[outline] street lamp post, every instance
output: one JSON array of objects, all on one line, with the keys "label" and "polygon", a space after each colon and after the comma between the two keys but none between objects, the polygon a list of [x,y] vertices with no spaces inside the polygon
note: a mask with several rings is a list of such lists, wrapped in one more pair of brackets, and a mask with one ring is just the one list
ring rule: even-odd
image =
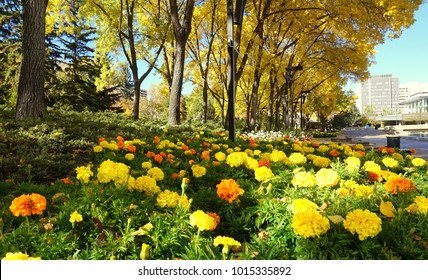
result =
[{"label": "street lamp post", "polygon": [[307,90],[305,91],[301,91],[300,98],[300,130],[303,131],[303,103],[305,102],[306,98],[306,97],[309,93],[311,91]]},{"label": "street lamp post", "polygon": [[235,4],[236,10],[234,10],[233,0],[227,0],[227,26],[228,48],[228,89],[227,87],[228,95],[228,114],[229,118],[228,120],[229,138],[231,141],[235,141],[235,109],[236,87],[236,52],[234,38],[234,25],[241,25],[245,8],[246,0],[236,0]]},{"label": "street lamp post", "polygon": [[303,69],[302,65],[299,65],[295,66],[288,66],[286,69],[286,79],[284,103],[283,105],[284,107],[283,115],[284,113],[284,120],[285,128],[290,125],[288,115],[289,111],[288,109],[289,105],[294,106],[292,105],[291,82],[292,73],[291,75],[292,72],[294,76],[294,72],[298,71]]}]

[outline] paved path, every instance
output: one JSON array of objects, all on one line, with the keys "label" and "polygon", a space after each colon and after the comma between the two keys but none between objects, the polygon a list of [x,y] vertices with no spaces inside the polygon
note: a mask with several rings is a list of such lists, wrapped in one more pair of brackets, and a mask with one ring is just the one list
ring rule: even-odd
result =
[{"label": "paved path", "polygon": [[[357,141],[368,142],[376,146],[387,146],[387,136],[394,136],[387,134],[384,130],[366,129],[354,129],[356,130],[348,129],[343,130],[343,134]],[[428,141],[418,140],[414,138],[407,136],[400,136],[400,149],[408,149],[412,148],[416,150],[416,154],[415,157],[420,157],[428,160]]]}]

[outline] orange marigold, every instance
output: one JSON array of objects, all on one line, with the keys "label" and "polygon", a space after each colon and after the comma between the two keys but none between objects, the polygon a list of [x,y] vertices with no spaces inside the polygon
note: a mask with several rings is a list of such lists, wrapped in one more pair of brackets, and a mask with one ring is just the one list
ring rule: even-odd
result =
[{"label": "orange marigold", "polygon": [[155,156],[155,153],[150,151],[146,153],[146,156],[150,158]]},{"label": "orange marigold", "polygon": [[368,177],[371,182],[378,182],[382,181],[382,177],[378,174],[374,172],[370,171],[368,171]]},{"label": "orange marigold", "polygon": [[123,141],[119,141],[118,143],[117,141],[117,145],[119,149],[123,149],[125,145]]},{"label": "orange marigold", "polygon": [[101,137],[98,139],[98,143],[102,142],[106,140],[106,138],[102,137]]},{"label": "orange marigold", "polygon": [[217,193],[219,197],[220,198],[230,203],[237,199],[238,196],[243,193],[243,191],[240,187],[238,183],[233,179],[222,179],[220,183],[216,185],[217,189]]},{"label": "orange marigold", "polygon": [[412,148],[410,148],[409,151],[411,154],[416,154],[416,150]]},{"label": "orange marigold", "polygon": [[24,194],[18,197],[13,200],[11,205],[9,208],[14,216],[29,216],[35,214],[42,214],[45,209],[46,209],[46,205],[47,201],[45,197],[39,194],[33,193],[29,195],[28,194]]},{"label": "orange marigold", "polygon": [[167,156],[165,152],[161,151],[159,154],[163,157],[166,157]]},{"label": "orange marigold", "polygon": [[159,136],[154,136],[153,140],[153,144],[154,143],[156,144],[160,142],[160,140]]},{"label": "orange marigold", "polygon": [[258,166],[260,167],[264,166],[269,167],[271,163],[270,161],[265,160],[261,160],[258,162]]},{"label": "orange marigold", "polygon": [[357,150],[354,152],[364,157],[366,155],[364,151],[360,150]]},{"label": "orange marigold", "polygon": [[71,185],[75,183],[70,179],[67,177],[64,178],[62,178],[61,181],[65,184]]},{"label": "orange marigold", "polygon": [[121,136],[117,136],[117,138],[116,138],[119,142],[123,142],[124,140],[125,139]]},{"label": "orange marigold", "polygon": [[206,214],[214,219],[214,224],[210,229],[211,231],[215,230],[217,226],[220,222],[220,216],[217,214],[213,212],[207,212]]},{"label": "orange marigold", "polygon": [[339,156],[340,153],[336,150],[332,150],[329,152],[332,157],[336,157]]},{"label": "orange marigold", "polygon": [[163,158],[162,155],[158,154],[157,153],[154,157],[154,161],[160,164],[163,162]]},{"label": "orange marigold", "polygon": [[128,152],[131,152],[132,153],[136,152],[136,146],[134,145],[129,145],[128,148]]},{"label": "orange marigold", "polygon": [[395,194],[401,193],[412,192],[416,190],[416,186],[414,182],[411,180],[406,178],[396,177],[392,177],[384,184],[385,190],[390,193]]},{"label": "orange marigold", "polygon": [[189,147],[187,145],[183,144],[182,146],[181,144],[181,149],[185,151],[186,149],[187,151]]},{"label": "orange marigold", "polygon": [[210,151],[203,151],[201,155],[201,159],[210,160]]}]

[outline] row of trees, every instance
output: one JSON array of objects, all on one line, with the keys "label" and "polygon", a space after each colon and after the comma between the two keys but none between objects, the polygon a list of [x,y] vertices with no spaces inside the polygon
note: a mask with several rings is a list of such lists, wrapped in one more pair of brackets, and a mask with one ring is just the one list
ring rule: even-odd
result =
[{"label": "row of trees", "polygon": [[[45,86],[49,97],[63,94],[60,99],[76,100],[82,96],[82,104],[92,102],[85,97],[92,97],[95,103],[102,98],[107,99],[111,90],[124,85],[133,86],[133,118],[139,118],[139,110],[141,85],[151,73],[157,72],[163,79],[169,100],[168,123],[174,125],[180,123],[183,80],[188,78],[193,84],[192,101],[199,101],[202,121],[208,121],[210,105],[215,109],[215,117],[226,123],[227,93],[227,59],[226,0],[48,0],[23,0],[22,6],[15,1],[2,0],[2,30],[9,30],[3,41],[0,63],[15,66],[0,74],[2,91],[10,91],[13,85],[10,78],[19,72],[17,118],[44,116],[44,81],[50,81],[43,74],[49,67],[44,58],[45,54],[59,65],[63,74],[62,81],[59,88]],[[373,61],[374,47],[389,37],[397,37],[414,22],[413,14],[422,1],[393,0],[303,1],[277,0],[247,0],[242,27],[236,29],[235,49],[237,56],[236,87],[236,115],[246,120],[250,129],[263,126],[268,130],[294,126],[298,114],[304,114],[308,118],[315,113],[322,122],[353,102],[352,97],[341,88],[350,80],[365,79],[368,75],[368,68]],[[22,59],[4,49],[19,49],[18,43],[22,37]],[[23,15],[22,33],[9,31],[21,24],[16,14]],[[26,57],[33,62],[40,56],[39,62],[28,67]],[[21,61],[21,71],[16,70],[17,61]],[[59,71],[54,71],[54,75],[57,79]],[[43,44],[48,41],[46,52]]]}]

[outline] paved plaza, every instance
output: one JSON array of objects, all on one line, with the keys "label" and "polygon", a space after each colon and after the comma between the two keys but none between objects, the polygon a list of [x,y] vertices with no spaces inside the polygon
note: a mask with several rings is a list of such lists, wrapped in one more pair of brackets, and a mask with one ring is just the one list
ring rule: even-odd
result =
[{"label": "paved plaza", "polygon": [[383,146],[387,146],[387,136],[400,136],[400,149],[408,150],[408,149],[412,148],[416,150],[415,157],[420,157],[428,160],[428,137],[425,139],[410,136],[402,135],[389,135],[386,131],[381,129],[377,130],[372,128],[368,129],[345,129],[342,133],[348,137],[355,141],[368,142],[372,144],[376,147]]}]

